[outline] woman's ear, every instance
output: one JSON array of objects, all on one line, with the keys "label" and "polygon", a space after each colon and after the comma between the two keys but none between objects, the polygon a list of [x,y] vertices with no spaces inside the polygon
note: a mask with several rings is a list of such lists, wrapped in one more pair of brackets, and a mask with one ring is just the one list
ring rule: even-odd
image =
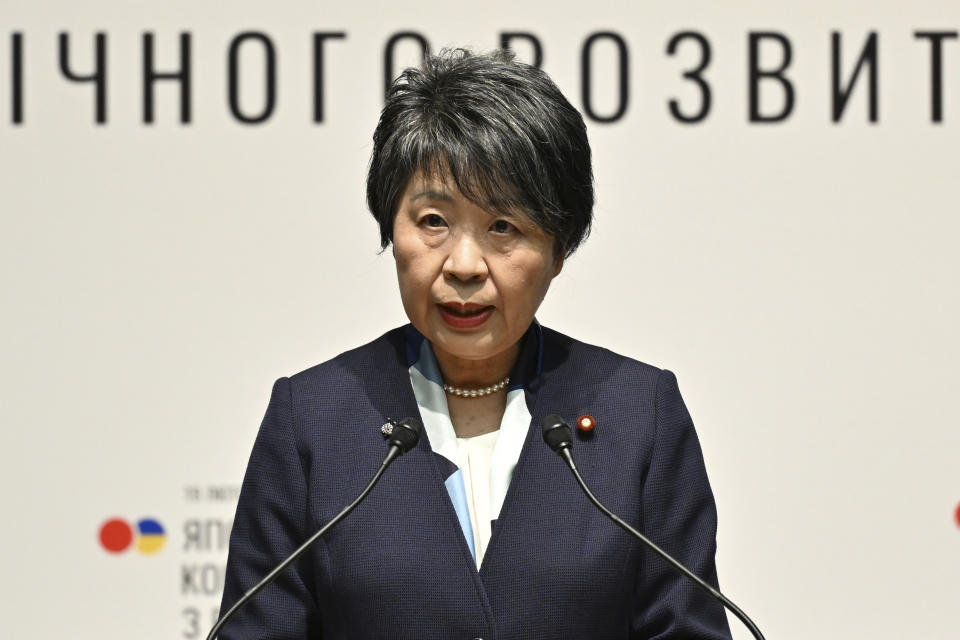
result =
[{"label": "woman's ear", "polygon": [[560,255],[556,260],[555,266],[555,270],[553,276],[556,277],[561,273],[564,262],[564,256]]}]

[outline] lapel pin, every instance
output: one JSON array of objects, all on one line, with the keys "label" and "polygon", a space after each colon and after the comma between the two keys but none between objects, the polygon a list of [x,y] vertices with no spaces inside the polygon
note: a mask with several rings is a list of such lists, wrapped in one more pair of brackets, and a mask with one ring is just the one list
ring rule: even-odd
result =
[{"label": "lapel pin", "polygon": [[577,428],[582,434],[591,434],[594,430],[596,426],[596,421],[592,415],[584,414],[579,417],[576,422]]},{"label": "lapel pin", "polygon": [[393,418],[387,418],[387,422],[381,426],[381,433],[385,439],[389,438],[393,433],[394,429],[397,424],[397,420]]}]

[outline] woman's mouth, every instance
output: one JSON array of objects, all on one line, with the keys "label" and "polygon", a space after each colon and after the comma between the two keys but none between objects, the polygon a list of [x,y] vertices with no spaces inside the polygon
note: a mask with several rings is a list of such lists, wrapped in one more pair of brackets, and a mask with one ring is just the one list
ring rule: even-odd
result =
[{"label": "woman's mouth", "polygon": [[454,328],[461,329],[474,328],[484,323],[492,314],[494,307],[474,304],[438,304],[437,306],[441,317],[447,324]]}]

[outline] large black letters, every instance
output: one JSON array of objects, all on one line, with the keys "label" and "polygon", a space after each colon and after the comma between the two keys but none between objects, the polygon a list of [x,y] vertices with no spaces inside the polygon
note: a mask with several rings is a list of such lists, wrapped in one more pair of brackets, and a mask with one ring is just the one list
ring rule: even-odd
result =
[{"label": "large black letters", "polygon": [[[585,40],[581,52],[581,80],[582,100],[585,112],[589,118],[597,122],[606,123],[612,123],[621,119],[626,112],[629,100],[629,56],[626,42],[618,33],[606,31],[593,33]],[[594,109],[592,103],[592,50],[595,43],[601,39],[613,41],[617,49],[619,78],[618,87],[619,94],[617,108],[610,115],[599,115]]]},{"label": "large black letters", "polygon": [[700,109],[691,115],[687,115],[681,111],[678,99],[669,99],[669,109],[674,118],[683,123],[691,124],[700,122],[706,118],[710,111],[712,99],[710,85],[703,79],[702,74],[710,63],[711,59],[711,48],[708,40],[700,32],[686,31],[675,34],[669,41],[667,47],[667,54],[673,56],[682,41],[688,39],[695,41],[701,49],[700,63],[696,68],[683,72],[683,77],[693,81],[699,87],[701,94]]},{"label": "large black letters", "polygon": [[[795,94],[793,85],[785,76],[786,69],[790,66],[792,59],[792,50],[790,42],[783,34],[776,32],[749,32],[749,61],[748,65],[749,85],[749,122],[773,123],[782,121],[788,118],[794,108]],[[784,105],[779,113],[765,115],[761,113],[759,101],[759,84],[761,79],[774,80],[780,84],[784,92]],[[771,69],[760,69],[759,54],[760,45],[765,40],[772,41],[779,44],[783,52],[782,62],[779,67]]]},{"label": "large black letters", "polygon": [[540,68],[543,62],[543,51],[540,39],[534,34],[527,32],[500,32],[500,48],[513,50],[510,44],[513,40],[519,39],[528,41],[533,51],[533,61],[528,64]]},{"label": "large black letters", "polygon": [[61,32],[58,37],[59,65],[61,73],[69,80],[76,82],[95,82],[95,123],[104,124],[107,119],[107,79],[106,48],[106,35],[102,32],[96,32],[95,37],[95,55],[94,72],[85,75],[77,74],[70,69],[69,58],[69,35],[65,32]]},{"label": "large black letters", "polygon": [[943,80],[942,73],[942,43],[944,39],[955,39],[959,36],[957,31],[917,31],[914,35],[916,39],[929,39],[931,46],[931,121],[938,124],[943,120],[942,107],[942,84]]},{"label": "large black letters", "polygon": [[832,76],[832,116],[833,122],[839,122],[864,64],[869,67],[869,93],[868,104],[870,122],[877,122],[878,118],[878,41],[876,31],[871,31],[860,55],[846,87],[841,87],[841,36],[839,32],[833,31],[831,39]]},{"label": "large black letters", "polygon": [[314,103],[313,108],[313,121],[321,124],[324,120],[324,42],[328,39],[345,39],[347,34],[344,32],[315,32],[313,35],[313,62],[314,90],[313,99]]},{"label": "large black letters", "polygon": [[388,40],[384,49],[384,95],[385,95],[396,76],[394,69],[394,50],[398,41],[407,39],[416,41],[420,45],[421,51],[421,57],[424,58],[429,54],[430,48],[429,43],[425,37],[421,34],[416,32],[399,32],[392,35]]},{"label": "large black letters", "polygon": [[189,123],[191,119],[191,39],[189,33],[181,32],[179,39],[179,47],[180,69],[174,72],[159,72],[155,70],[154,55],[154,34],[146,31],[143,35],[143,117],[144,123],[150,124],[154,123],[154,85],[159,80],[169,80],[176,81],[180,87],[180,123]]},{"label": "large black letters", "polygon": [[[238,120],[246,124],[259,124],[265,122],[272,114],[276,104],[276,53],[272,42],[266,34],[259,32],[244,32],[233,38],[230,45],[228,59],[228,97],[231,113]],[[265,61],[265,99],[263,107],[259,114],[248,115],[243,112],[239,103],[239,53],[241,45],[250,40],[260,42],[263,46]]]},{"label": "large black letters", "polygon": [[23,123],[23,58],[22,54],[23,44],[23,36],[22,32],[13,32],[11,39],[11,119],[13,123],[18,125]]}]

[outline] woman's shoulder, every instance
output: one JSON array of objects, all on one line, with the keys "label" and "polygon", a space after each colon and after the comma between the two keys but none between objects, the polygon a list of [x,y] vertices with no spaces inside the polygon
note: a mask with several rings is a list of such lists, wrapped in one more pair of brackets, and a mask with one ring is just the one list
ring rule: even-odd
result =
[{"label": "woman's shoulder", "polygon": [[579,340],[547,327],[542,327],[542,334],[544,342],[544,369],[562,368],[572,372],[593,371],[597,373],[604,372],[609,375],[630,376],[655,380],[663,373],[672,373],[667,370],[632,357],[614,351],[608,348]]},{"label": "woman's shoulder", "polygon": [[345,434],[353,436],[351,425],[375,423],[378,429],[383,423],[382,416],[412,415],[409,401],[414,396],[406,391],[410,384],[403,327],[390,330],[373,340],[284,378],[284,385],[297,430],[304,442],[312,442],[319,429],[341,428],[328,425],[342,425]]}]

